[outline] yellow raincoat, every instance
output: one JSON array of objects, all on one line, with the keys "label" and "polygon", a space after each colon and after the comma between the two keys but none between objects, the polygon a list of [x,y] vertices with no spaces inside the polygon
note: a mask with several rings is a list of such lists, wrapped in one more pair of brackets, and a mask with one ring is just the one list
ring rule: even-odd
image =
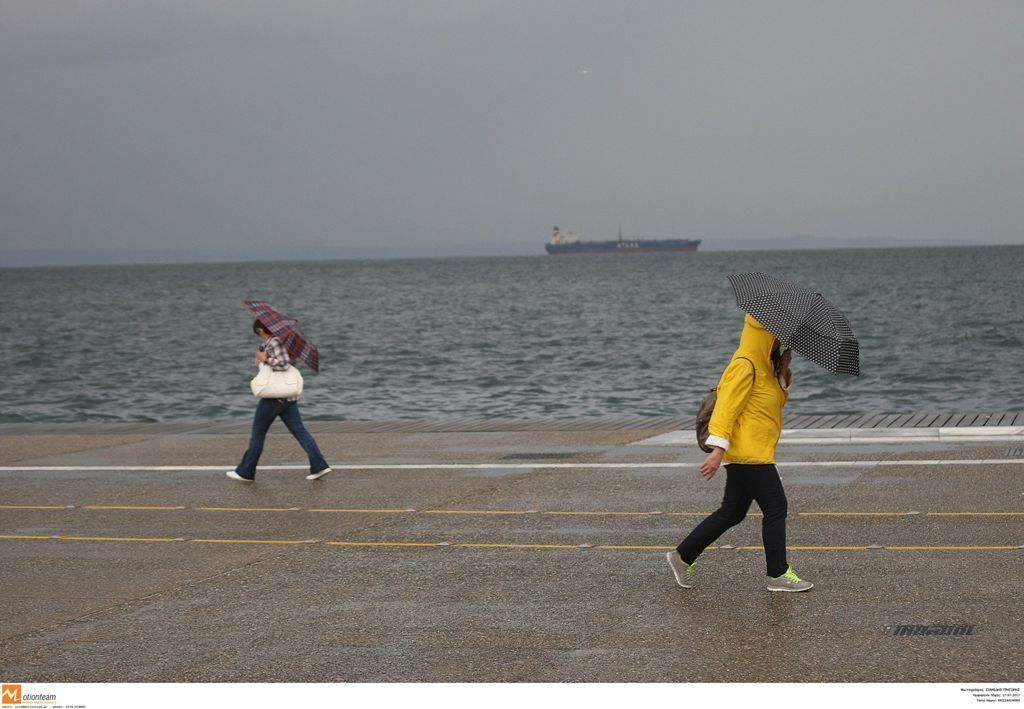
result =
[{"label": "yellow raincoat", "polygon": [[[726,463],[755,464],[775,464],[774,454],[782,429],[782,410],[790,395],[774,374],[771,358],[775,337],[747,313],[738,349],[718,383],[717,399],[709,426],[709,444],[727,449],[722,460]],[[756,367],[756,382],[752,372]]]}]

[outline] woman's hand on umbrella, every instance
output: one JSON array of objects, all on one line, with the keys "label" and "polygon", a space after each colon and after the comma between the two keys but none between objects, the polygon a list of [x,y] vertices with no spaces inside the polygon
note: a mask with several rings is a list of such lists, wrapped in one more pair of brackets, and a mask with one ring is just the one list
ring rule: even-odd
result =
[{"label": "woman's hand on umbrella", "polygon": [[710,453],[700,467],[700,473],[705,480],[709,480],[713,477],[720,466],[725,452],[722,448],[715,447],[712,453]]}]

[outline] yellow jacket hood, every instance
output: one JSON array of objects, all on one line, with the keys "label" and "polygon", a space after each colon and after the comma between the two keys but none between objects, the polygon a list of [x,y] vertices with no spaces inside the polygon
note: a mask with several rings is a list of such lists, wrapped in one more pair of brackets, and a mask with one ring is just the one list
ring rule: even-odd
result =
[{"label": "yellow jacket hood", "polygon": [[744,325],[741,335],[739,346],[734,356],[744,356],[752,359],[755,363],[762,364],[771,370],[771,356],[776,339],[774,335],[767,330],[754,318],[749,314],[745,314]]}]

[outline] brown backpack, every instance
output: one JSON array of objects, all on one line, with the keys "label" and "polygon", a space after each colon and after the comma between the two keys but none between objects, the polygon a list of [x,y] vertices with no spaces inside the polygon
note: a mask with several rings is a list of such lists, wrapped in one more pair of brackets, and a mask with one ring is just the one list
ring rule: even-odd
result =
[{"label": "brown backpack", "polygon": [[[701,450],[707,453],[712,453],[715,447],[707,445],[707,440],[710,434],[708,429],[717,399],[717,386],[710,389],[708,394],[702,400],[696,417],[695,424],[697,440],[699,446]],[[751,360],[745,357],[737,357],[746,360],[751,363],[753,370],[754,383],[756,384],[756,368]]]}]

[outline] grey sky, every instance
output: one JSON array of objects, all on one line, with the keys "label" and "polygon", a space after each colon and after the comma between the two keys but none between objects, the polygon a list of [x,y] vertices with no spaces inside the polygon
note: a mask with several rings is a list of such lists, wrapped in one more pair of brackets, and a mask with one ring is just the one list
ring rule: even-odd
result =
[{"label": "grey sky", "polygon": [[1024,2],[662,2],[548,1],[186,2],[41,2],[0,0],[0,252],[5,264],[108,260],[343,257],[398,253],[539,253],[554,224],[592,238],[613,238],[620,222],[628,235],[703,238],[705,248],[795,243],[802,234],[807,244],[1024,243]]}]

